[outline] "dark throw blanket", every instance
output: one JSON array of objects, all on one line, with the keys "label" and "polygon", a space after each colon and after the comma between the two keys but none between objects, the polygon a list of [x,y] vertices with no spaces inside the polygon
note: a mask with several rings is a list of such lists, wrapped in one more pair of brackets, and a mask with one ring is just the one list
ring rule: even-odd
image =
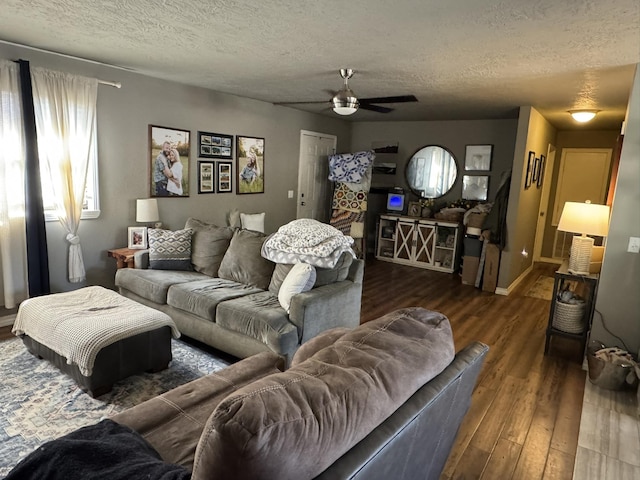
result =
[{"label": "dark throw blanket", "polygon": [[125,479],[130,480],[137,479],[190,480],[190,472],[181,466],[164,462],[152,446],[134,430],[107,419],[97,424],[81,428],[62,437],[44,444],[20,462],[9,474],[5,480],[48,480],[101,479],[110,480]]}]

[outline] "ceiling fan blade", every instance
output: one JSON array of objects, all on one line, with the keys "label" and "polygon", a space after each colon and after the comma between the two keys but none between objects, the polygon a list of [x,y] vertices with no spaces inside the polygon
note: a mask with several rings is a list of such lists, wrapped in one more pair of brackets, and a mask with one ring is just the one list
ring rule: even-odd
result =
[{"label": "ceiling fan blade", "polygon": [[326,100],[324,101],[310,101],[290,102],[274,102],[274,105],[286,105],[307,104],[318,104],[329,103],[331,102]]},{"label": "ceiling fan blade", "polygon": [[375,111],[373,112],[384,113],[388,113],[394,110],[393,108],[369,104],[363,104],[361,100],[361,102],[359,108],[364,110]]},{"label": "ceiling fan blade", "polygon": [[405,95],[401,96],[393,96],[383,97],[365,98],[359,99],[360,103],[397,103],[416,102],[419,100],[413,95]]}]

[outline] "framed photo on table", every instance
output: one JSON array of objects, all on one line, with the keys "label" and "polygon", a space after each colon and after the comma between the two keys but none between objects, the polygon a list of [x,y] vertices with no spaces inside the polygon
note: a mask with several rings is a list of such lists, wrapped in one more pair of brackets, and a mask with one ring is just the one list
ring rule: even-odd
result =
[{"label": "framed photo on table", "polygon": [[492,153],[493,145],[467,145],[465,155],[465,171],[490,171],[491,167]]},{"label": "framed photo on table", "polygon": [[232,162],[217,162],[217,193],[232,193],[232,184],[233,180],[232,173]]},{"label": "framed photo on table", "polygon": [[148,248],[147,233],[147,227],[128,227],[128,249],[144,249]]},{"label": "framed photo on table", "polygon": [[150,170],[150,197],[189,197],[189,167],[190,145],[190,131],[159,126],[149,125],[149,154],[148,159]]},{"label": "framed photo on table", "polygon": [[198,194],[215,193],[215,162],[211,161],[198,161]]},{"label": "framed photo on table", "polygon": [[236,153],[237,161],[236,165],[237,177],[236,194],[243,194],[264,193],[264,164],[265,160],[264,156],[265,142],[265,138],[254,137],[236,136]]},{"label": "framed photo on table", "polygon": [[216,133],[198,131],[198,156],[204,158],[209,158],[232,159],[233,135],[229,135]]}]

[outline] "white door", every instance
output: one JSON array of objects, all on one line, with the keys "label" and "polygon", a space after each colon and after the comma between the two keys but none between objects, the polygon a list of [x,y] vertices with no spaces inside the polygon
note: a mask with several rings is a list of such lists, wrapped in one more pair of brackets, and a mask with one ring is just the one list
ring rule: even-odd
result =
[{"label": "white door", "polygon": [[328,178],[329,171],[328,166],[328,156],[336,152],[337,136],[301,130],[299,166],[298,193],[297,218],[310,218],[325,222],[329,221],[330,199],[330,182]]},{"label": "white door", "polygon": [[[576,202],[582,202],[589,200],[595,204],[604,204],[606,199],[612,153],[612,149],[567,148],[562,150],[556,192],[553,207],[552,227],[557,227],[565,202],[569,201]],[[568,249],[572,239],[573,233],[555,231],[552,256],[556,258],[568,258]]]}]

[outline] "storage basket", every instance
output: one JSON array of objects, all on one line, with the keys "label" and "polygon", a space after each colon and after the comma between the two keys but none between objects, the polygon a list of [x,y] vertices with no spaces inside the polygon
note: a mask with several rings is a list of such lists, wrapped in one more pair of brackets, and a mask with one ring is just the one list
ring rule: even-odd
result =
[{"label": "storage basket", "polygon": [[556,301],[553,322],[553,327],[567,333],[580,334],[584,332],[585,328],[584,315],[585,307],[585,303],[572,304]]}]

